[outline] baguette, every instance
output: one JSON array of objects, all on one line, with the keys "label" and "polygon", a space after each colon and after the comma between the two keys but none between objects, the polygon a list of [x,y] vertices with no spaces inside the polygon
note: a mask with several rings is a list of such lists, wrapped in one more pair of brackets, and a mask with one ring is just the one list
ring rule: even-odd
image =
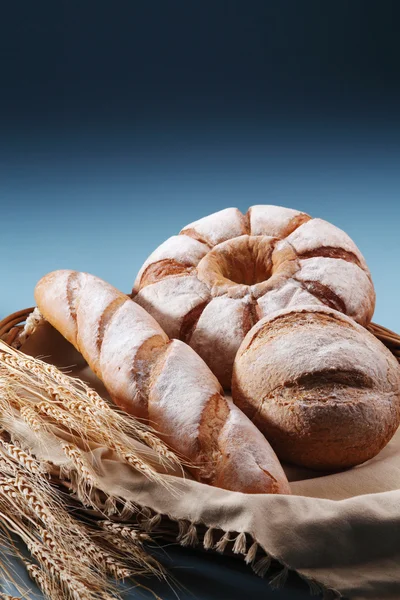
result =
[{"label": "baguette", "polygon": [[170,447],[192,465],[191,472],[198,481],[230,490],[248,493],[290,493],[289,485],[283,470],[273,450],[262,434],[231,400],[223,395],[219,382],[196,352],[182,341],[170,339],[153,317],[127,296],[100,279],[89,274],[66,270],[51,272],[41,279],[35,289],[35,298],[41,313],[83,356],[93,371],[103,382],[113,401],[127,412],[151,423]]}]

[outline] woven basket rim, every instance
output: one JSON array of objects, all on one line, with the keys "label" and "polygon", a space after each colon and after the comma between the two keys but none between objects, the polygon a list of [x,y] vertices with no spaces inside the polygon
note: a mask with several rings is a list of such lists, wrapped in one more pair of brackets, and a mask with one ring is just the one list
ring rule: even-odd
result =
[{"label": "woven basket rim", "polygon": [[[13,312],[1,320],[0,321],[0,339],[11,345],[22,329],[27,318],[33,311],[36,307],[30,307]],[[376,323],[372,322],[365,328],[378,339],[392,352],[400,363],[400,335],[390,329]]]}]

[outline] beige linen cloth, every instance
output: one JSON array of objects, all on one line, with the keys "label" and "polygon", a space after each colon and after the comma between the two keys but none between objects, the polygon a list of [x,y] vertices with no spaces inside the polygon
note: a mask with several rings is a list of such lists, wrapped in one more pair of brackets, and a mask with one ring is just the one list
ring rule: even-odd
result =
[{"label": "beige linen cloth", "polygon": [[[271,557],[280,561],[281,570],[275,578],[275,584],[283,583],[288,570],[294,570],[308,582],[312,593],[324,592],[326,598],[341,596],[357,600],[400,599],[400,430],[377,457],[358,467],[336,474],[323,474],[285,466],[293,495],[253,495],[227,491],[173,475],[166,475],[172,487],[168,489],[139,475],[130,467],[121,463],[103,448],[96,449],[94,455],[104,491],[125,499],[145,509],[155,526],[161,521],[173,523],[179,532],[178,539],[183,544],[202,543],[205,548],[224,549],[243,554],[245,560],[267,577]],[[22,348],[24,352],[43,359],[89,382],[104,395],[104,389],[78,353],[47,323],[37,329]]]}]

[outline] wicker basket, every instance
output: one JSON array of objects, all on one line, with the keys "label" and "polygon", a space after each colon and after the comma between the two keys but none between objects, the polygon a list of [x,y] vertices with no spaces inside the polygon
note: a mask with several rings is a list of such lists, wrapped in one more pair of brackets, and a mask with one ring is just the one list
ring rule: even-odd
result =
[{"label": "wicker basket", "polygon": [[[4,318],[0,323],[0,338],[8,344],[11,345],[13,344],[24,327],[24,323],[29,315],[33,312],[34,307],[29,308],[18,311]],[[400,363],[400,335],[384,327],[374,323],[372,323],[366,328],[390,350]]]},{"label": "wicker basket", "polygon": [[0,339],[1,339],[11,346],[15,341],[19,334],[23,330],[25,321],[29,315],[34,311],[34,307],[24,309],[11,314],[3,319],[0,323]]}]

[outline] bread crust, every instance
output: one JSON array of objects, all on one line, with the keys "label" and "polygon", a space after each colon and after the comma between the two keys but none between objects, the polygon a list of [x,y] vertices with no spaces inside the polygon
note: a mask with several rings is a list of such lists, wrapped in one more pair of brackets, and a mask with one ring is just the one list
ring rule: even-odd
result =
[{"label": "bread crust", "polygon": [[149,420],[169,446],[192,464],[192,473],[199,481],[232,490],[248,493],[290,493],[290,488],[283,470],[269,443],[245,415],[222,392],[220,384],[201,358],[184,342],[170,339],[153,317],[127,296],[100,279],[89,274],[63,270],[50,273],[41,279],[35,289],[35,298],[42,315],[78,349],[94,372],[103,382],[114,402],[128,412],[145,420]]},{"label": "bread crust", "polygon": [[372,458],[387,444],[400,424],[400,366],[388,349],[370,333],[350,318],[335,310],[320,305],[295,309],[285,309],[259,321],[243,340],[235,360],[232,384],[232,394],[234,401],[249,417],[265,435],[281,460],[314,469],[333,470],[354,466]]},{"label": "bread crust", "polygon": [[[230,389],[234,357],[242,341],[254,322],[279,310],[305,305],[327,306],[343,312],[365,326],[372,318],[375,305],[375,293],[370,274],[364,258],[354,243],[345,232],[327,222],[293,209],[270,205],[251,206],[245,215],[235,208],[229,208],[210,215],[184,227],[179,235],[169,238],[149,256],[137,276],[132,294],[136,302],[154,316],[169,336],[184,340],[201,355],[225,389]],[[221,298],[226,299],[224,310]],[[214,339],[219,336],[217,345]]]}]

